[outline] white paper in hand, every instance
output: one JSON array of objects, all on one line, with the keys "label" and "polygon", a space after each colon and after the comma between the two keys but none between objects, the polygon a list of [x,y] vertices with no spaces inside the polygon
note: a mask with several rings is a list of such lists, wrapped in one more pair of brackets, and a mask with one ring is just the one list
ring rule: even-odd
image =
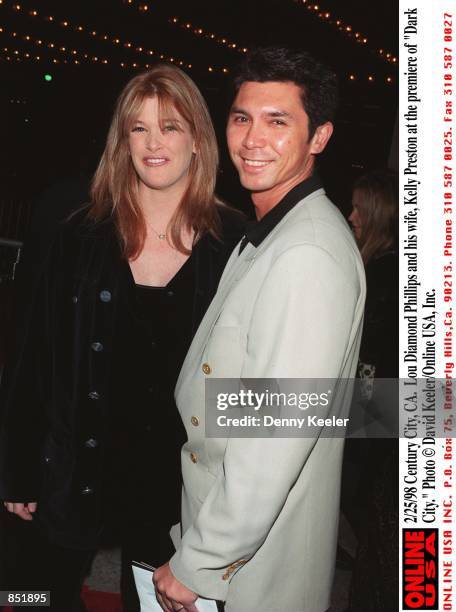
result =
[{"label": "white paper in hand", "polygon": [[[157,601],[154,586],[152,580],[153,569],[145,564],[141,563],[133,562],[132,566],[136,587],[140,602],[141,612],[162,612],[162,608]],[[214,600],[198,598],[195,603],[199,612],[217,612],[217,606]]]}]

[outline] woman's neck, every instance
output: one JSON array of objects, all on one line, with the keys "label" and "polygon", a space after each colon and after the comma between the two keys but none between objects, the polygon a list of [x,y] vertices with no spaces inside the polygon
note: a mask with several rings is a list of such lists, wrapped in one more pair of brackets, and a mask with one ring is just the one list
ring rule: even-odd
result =
[{"label": "woman's neck", "polygon": [[160,226],[160,230],[165,229],[178,207],[181,201],[183,194],[181,189],[178,193],[171,190],[154,190],[146,188],[144,189],[139,188],[138,193],[138,203],[144,216],[147,226],[148,224]]}]

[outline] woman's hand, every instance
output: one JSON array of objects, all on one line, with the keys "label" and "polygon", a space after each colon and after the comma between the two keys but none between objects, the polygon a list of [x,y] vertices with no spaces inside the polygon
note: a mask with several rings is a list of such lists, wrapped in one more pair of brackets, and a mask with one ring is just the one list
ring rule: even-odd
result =
[{"label": "woman's hand", "polygon": [[4,502],[4,505],[8,512],[13,513],[17,515],[24,520],[28,521],[33,520],[33,513],[35,513],[37,508],[37,502],[20,503],[14,502]]}]

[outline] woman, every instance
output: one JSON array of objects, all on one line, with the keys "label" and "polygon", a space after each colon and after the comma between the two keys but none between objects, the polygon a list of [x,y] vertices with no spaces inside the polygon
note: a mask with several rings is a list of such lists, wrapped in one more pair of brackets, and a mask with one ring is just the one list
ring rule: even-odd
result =
[{"label": "woman", "polygon": [[368,291],[366,302],[363,337],[360,352],[360,361],[365,364],[374,365],[376,377],[396,377],[398,369],[398,307],[398,256],[397,252],[398,236],[398,180],[394,172],[377,170],[362,176],[355,182],[352,200],[353,210],[349,218],[366,268],[366,279]]},{"label": "woman", "polygon": [[[352,200],[353,210],[349,218],[366,268],[367,293],[363,334],[360,351],[359,378],[398,378],[398,372],[398,241],[398,175],[390,171],[377,170],[362,176],[355,182]],[[351,501],[351,508],[343,508],[351,517],[358,533],[358,547],[352,579],[349,611],[354,612],[380,612],[396,609],[398,597],[398,467],[398,439],[372,439],[368,440],[347,440],[346,455],[357,455],[357,462],[361,472],[358,493]]]},{"label": "woman", "polygon": [[161,64],[131,80],[118,99],[106,145],[92,184],[90,208],[74,215],[61,229],[30,295],[34,296],[23,317],[15,365],[6,372],[3,388],[0,494],[8,511],[27,521],[32,519],[41,538],[37,563],[30,563],[30,551],[25,555],[32,572],[21,566],[22,579],[7,588],[52,589],[52,610],[76,610],[83,574],[104,532],[119,529],[128,555],[159,565],[170,556],[169,528],[179,520],[180,480],[180,447],[184,441],[184,430],[174,405],[173,389],[188,346],[213,295],[229,253],[242,234],[243,222],[241,215],[217,203],[214,194],[218,156],[215,135],[206,104],[192,80],[175,67]]}]

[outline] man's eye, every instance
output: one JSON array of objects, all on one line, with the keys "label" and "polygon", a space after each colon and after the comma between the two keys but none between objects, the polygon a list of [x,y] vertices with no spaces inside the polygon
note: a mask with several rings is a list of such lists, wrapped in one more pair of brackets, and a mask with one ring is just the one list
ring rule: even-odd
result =
[{"label": "man's eye", "polygon": [[247,117],[240,115],[233,117],[233,121],[236,123],[245,123],[248,121]]},{"label": "man's eye", "polygon": [[273,122],[273,124],[277,125],[282,126],[286,125],[286,122],[282,120],[278,119],[275,119]]}]

